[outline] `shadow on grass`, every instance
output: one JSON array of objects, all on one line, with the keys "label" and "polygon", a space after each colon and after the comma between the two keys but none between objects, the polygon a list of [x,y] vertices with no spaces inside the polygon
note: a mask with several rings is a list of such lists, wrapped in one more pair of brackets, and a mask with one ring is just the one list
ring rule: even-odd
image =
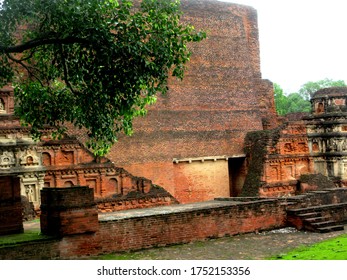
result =
[{"label": "shadow on grass", "polygon": [[0,236],[0,247],[8,246],[12,246],[14,245],[32,241],[43,240],[50,238],[50,237],[41,234],[40,230],[38,229],[32,229],[30,230],[25,230],[24,233],[15,234],[7,235]]}]

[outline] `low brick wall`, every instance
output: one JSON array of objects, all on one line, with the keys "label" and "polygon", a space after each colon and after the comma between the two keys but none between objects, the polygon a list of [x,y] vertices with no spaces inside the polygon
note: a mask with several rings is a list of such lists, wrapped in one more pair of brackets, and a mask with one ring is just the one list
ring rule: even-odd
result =
[{"label": "low brick wall", "polygon": [[[91,198],[87,187],[84,199],[80,200],[80,207],[75,206],[76,198],[70,194],[77,190],[69,188],[70,195],[60,195],[63,190],[49,192],[53,197],[51,206],[56,203],[56,209],[62,219],[58,220],[62,229],[59,238],[38,242],[28,242],[21,244],[0,246],[0,259],[68,259],[114,252],[118,252],[191,242],[201,240],[284,227],[287,226],[287,215],[286,210],[317,205],[343,203],[343,211],[339,211],[339,220],[345,220],[347,216],[345,206],[347,199],[347,188],[342,188],[311,192],[304,195],[283,199],[272,199],[249,197],[220,199],[213,201],[192,204],[176,205],[146,209],[136,209],[106,214],[100,214],[97,223],[88,223],[88,229],[85,229],[85,219],[81,216],[76,217],[72,215],[69,220],[70,211],[78,210],[78,214],[83,214],[83,205],[89,215]],[[334,207],[328,206],[327,210],[331,216],[336,215]],[[98,209],[94,208],[95,214]],[[85,230],[81,234],[81,229]]]},{"label": "low brick wall", "polygon": [[[98,229],[95,233],[87,232],[83,234],[74,234],[42,242],[28,242],[11,246],[0,247],[0,259],[73,259],[85,256],[155,247],[176,244],[180,244],[195,241],[257,231],[267,230],[284,227],[286,214],[283,204],[276,200],[264,200],[257,201],[240,202],[220,201],[213,201],[202,203],[161,207],[143,210],[136,210],[120,211],[116,213],[99,215]],[[78,223],[74,226],[79,228]]]},{"label": "low brick wall", "polygon": [[2,176],[0,179],[0,235],[3,235],[23,232],[22,212],[22,208],[20,192],[20,185],[19,178],[8,176]]},{"label": "low brick wall", "polygon": [[122,215],[113,217],[107,216],[99,220],[99,230],[95,234],[67,236],[62,239],[59,245],[60,254],[61,258],[73,258],[77,256],[95,255],[104,253],[117,252],[183,243],[244,233],[279,228],[285,226],[285,209],[277,200],[264,200],[263,201],[239,203],[225,202],[215,202],[214,206],[208,205],[208,208],[202,204],[198,204],[189,209],[183,208],[165,212],[165,208],[162,208],[163,212],[148,213],[143,215],[122,217]]},{"label": "low brick wall", "polygon": [[174,204],[178,203],[176,199],[171,196],[154,196],[152,197],[145,197],[129,199],[110,199],[104,200],[102,199],[96,200],[97,205],[99,213],[107,213],[112,212],[132,209],[149,208],[161,206],[165,206]]},{"label": "low brick wall", "polygon": [[43,234],[51,235],[64,236],[74,234],[80,234],[97,231],[98,227],[97,207],[94,201],[93,188],[77,186],[76,187],[60,188],[43,188],[41,191],[41,217],[40,215],[41,230]]}]

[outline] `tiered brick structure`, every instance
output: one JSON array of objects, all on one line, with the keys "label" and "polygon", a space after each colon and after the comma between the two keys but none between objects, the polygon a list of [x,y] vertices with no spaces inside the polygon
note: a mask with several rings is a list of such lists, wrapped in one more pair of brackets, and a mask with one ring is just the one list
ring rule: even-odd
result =
[{"label": "tiered brick structure", "polygon": [[[252,132],[248,134],[246,146],[247,154],[250,163],[245,185],[242,190],[243,195],[248,195],[272,197],[277,196],[290,196],[307,191],[338,186],[343,187],[347,185],[347,87],[334,87],[318,90],[311,99],[312,107],[312,113],[305,116],[299,116],[294,120],[289,118],[283,125],[273,130]],[[313,177],[309,174],[320,174]]]},{"label": "tiered brick structure", "polygon": [[294,121],[286,123],[279,131],[279,138],[273,147],[267,147],[271,151],[266,158],[264,165],[264,173],[262,177],[262,181],[266,182],[259,191],[261,196],[271,196],[294,195],[297,191],[297,181],[302,174],[314,173],[313,161],[309,154],[308,141],[306,131],[306,123],[302,121]]},{"label": "tiered brick structure", "polygon": [[313,157],[315,171],[321,173],[342,186],[347,186],[347,88],[341,87],[318,90],[313,96],[311,100],[312,108],[312,114],[305,119],[307,123],[307,129],[310,151]]},{"label": "tiered brick structure", "polygon": [[[135,134],[131,137],[121,137],[108,156],[116,165],[124,168],[137,176],[148,178],[158,185],[163,187],[181,202],[191,202],[207,200],[222,196],[238,195],[241,191],[247,171],[243,149],[245,136],[249,131],[260,130],[276,123],[272,83],[261,78],[257,18],[256,10],[250,7],[211,0],[182,0],[182,8],[184,15],[182,19],[207,32],[207,39],[200,43],[191,46],[193,54],[183,82],[170,79],[169,92],[166,96],[159,96],[157,104],[149,108],[149,112],[146,117],[136,120],[134,126]],[[50,187],[76,185],[88,185],[94,188],[96,197],[103,197],[111,193],[116,194],[125,193],[142,188],[141,183],[137,183],[107,161],[100,163],[96,162],[93,156],[84,149],[79,142],[70,137],[58,143],[50,140],[29,149],[31,158],[38,159],[42,154],[42,164],[39,160],[35,162],[37,170],[33,175],[23,175],[24,179],[31,180],[30,188],[35,187],[35,205],[39,204],[38,191],[45,185]],[[85,139],[75,130],[72,134]],[[27,191],[23,188],[22,194],[28,196]],[[8,108],[10,103],[4,102],[4,107]],[[15,128],[27,132],[24,128]]]},{"label": "tiered brick structure", "polygon": [[157,103],[149,108],[148,116],[135,121],[133,137],[124,137],[115,145],[108,156],[117,166],[121,166],[133,174],[149,178],[156,184],[162,186],[181,202],[192,202],[213,199],[214,197],[235,195],[239,193],[245,177],[245,157],[243,149],[246,132],[267,128],[268,123],[275,124],[275,114],[272,83],[261,78],[260,67],[257,16],[256,10],[250,7],[215,1],[182,0],[182,8],[184,13],[183,20],[192,24],[198,29],[207,31],[207,39],[192,47],[193,54],[183,81],[170,80],[168,95],[159,96]]}]

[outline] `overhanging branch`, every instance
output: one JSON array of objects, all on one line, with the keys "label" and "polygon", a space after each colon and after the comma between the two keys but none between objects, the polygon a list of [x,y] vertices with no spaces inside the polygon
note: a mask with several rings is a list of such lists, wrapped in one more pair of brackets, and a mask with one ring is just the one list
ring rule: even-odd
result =
[{"label": "overhanging branch", "polygon": [[73,37],[69,36],[71,37],[61,38],[41,38],[32,40],[27,42],[20,45],[12,46],[2,46],[0,43],[0,53],[21,53],[27,50],[33,49],[33,48],[45,45],[54,45],[75,44],[86,44],[91,43],[91,41],[86,39],[75,37]]}]

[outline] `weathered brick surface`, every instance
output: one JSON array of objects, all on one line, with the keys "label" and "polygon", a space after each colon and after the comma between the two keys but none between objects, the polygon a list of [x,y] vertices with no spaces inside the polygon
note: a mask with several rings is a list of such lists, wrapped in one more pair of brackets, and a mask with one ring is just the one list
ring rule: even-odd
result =
[{"label": "weathered brick surface", "polygon": [[159,215],[128,218],[110,221],[100,222],[99,231],[93,234],[87,236],[77,235],[64,237],[60,244],[61,258],[70,258],[79,255],[91,255],[116,251],[136,250],[142,248],[149,248],[155,246],[161,246],[172,244],[185,243],[208,238],[213,238],[236,234],[281,227],[285,224],[285,212],[283,207],[278,203],[274,201],[263,201],[258,203],[254,202],[237,205],[212,208],[179,212],[175,212]]},{"label": "weathered brick surface", "polygon": [[79,187],[63,188],[44,188],[41,192],[41,216],[40,218],[42,234],[63,236],[66,235],[93,232],[97,231],[98,227],[98,222],[96,206],[94,201],[93,190],[88,187],[84,187],[78,186]]},{"label": "weathered brick surface", "polygon": [[[184,14],[182,19],[207,32],[207,39],[198,44],[192,44],[191,49],[193,53],[183,82],[170,78],[168,95],[159,96],[157,104],[149,108],[148,116],[136,120],[134,124],[135,134],[131,137],[122,137],[109,154],[109,158],[118,166],[124,167],[136,176],[149,178],[153,183],[164,187],[167,191],[178,195],[178,200],[183,202],[208,200],[216,196],[230,195],[230,188],[226,170],[227,164],[221,169],[220,164],[201,165],[201,169],[182,165],[173,165],[173,158],[220,156],[233,156],[243,153],[244,137],[248,131],[259,130],[268,125],[275,117],[272,82],[261,79],[257,17],[257,11],[250,7],[216,1],[182,0],[182,7]],[[79,185],[88,185],[93,188],[96,197],[104,197],[113,194],[126,194],[136,189],[138,183],[133,182],[134,176],[122,176],[111,166],[112,172],[100,165],[95,164],[95,158],[82,147],[72,141],[56,143],[48,141],[40,144],[39,150],[42,154],[43,164],[46,168],[45,185],[52,187]],[[13,98],[10,88],[4,88],[2,91],[7,114],[13,112]],[[18,121],[7,115],[1,125],[8,127],[19,125]],[[77,135],[85,141],[85,132],[75,130],[72,134]],[[225,181],[217,187],[214,181],[218,176]]]},{"label": "weathered brick surface", "polygon": [[264,169],[261,181],[265,182],[259,190],[259,195],[267,197],[286,196],[291,196],[297,194],[297,182],[301,175],[311,173],[314,171],[313,162],[309,152],[308,141],[306,130],[306,125],[303,120],[287,122],[281,128],[280,126],[277,138],[274,140],[272,144],[267,147],[268,152],[264,164]]},{"label": "weathered brick surface", "polygon": [[9,176],[0,177],[0,235],[10,234],[15,233],[19,233],[23,232],[22,211],[22,206],[21,202],[20,191],[19,178]]},{"label": "weathered brick surface", "polygon": [[123,199],[116,199],[112,200],[112,199],[104,201],[103,200],[97,201],[98,213],[105,213],[119,211],[123,210],[136,209],[148,208],[168,205],[177,204],[177,200],[175,198],[167,196],[161,197],[152,196],[154,197],[133,198]]},{"label": "weathered brick surface", "polygon": [[174,165],[175,181],[176,188],[175,189],[174,195],[181,203],[196,202],[213,199],[216,197],[229,197],[230,195],[229,185],[228,162],[227,160],[219,160],[217,161],[205,161],[203,162],[199,161],[180,163]]},{"label": "weathered brick surface", "polygon": [[[208,38],[202,42],[192,46],[193,54],[183,81],[170,80],[168,94],[164,96],[159,96],[156,104],[150,107],[148,115],[135,121],[134,126],[135,134],[131,137],[121,137],[120,141],[114,146],[109,156],[117,165],[123,167],[136,175],[147,177],[155,183],[164,187],[173,194],[182,193],[178,199],[183,202],[212,199],[210,194],[193,197],[188,193],[184,197],[182,191],[187,188],[185,181],[189,181],[193,177],[210,177],[219,170],[219,165],[206,172],[205,168],[197,169],[195,173],[187,172],[181,166],[183,173],[178,173],[172,162],[173,158],[200,157],[242,154],[245,134],[249,131],[263,129],[263,118],[274,119],[275,115],[273,100],[273,91],[272,84],[268,81],[261,79],[257,19],[257,14],[254,9],[249,7],[216,1],[181,1],[184,14],[183,20],[191,23],[198,29],[207,30]],[[229,185],[227,181],[223,190],[215,195],[222,195],[229,191]],[[207,189],[211,185],[212,180],[207,179],[203,188]],[[185,173],[189,173],[188,178],[183,178]],[[199,188],[193,190],[199,193]]]},{"label": "weathered brick surface", "polygon": [[[60,239],[24,243],[20,245],[0,247],[0,259],[16,259],[77,258],[83,256],[140,249],[195,241],[237,234],[283,227],[287,225],[287,218],[286,208],[294,209],[325,204],[337,204],[346,201],[347,189],[343,188],[338,188],[325,191],[313,192],[298,196],[278,199],[237,198],[225,198],[212,205],[200,204],[190,205],[182,210],[162,208],[162,212],[143,212],[143,214],[131,215],[127,212],[112,217],[108,216],[100,219],[98,230],[94,233],[74,234],[66,236]],[[333,212],[329,211],[326,213],[340,219],[346,219],[346,211]],[[70,219],[71,227],[78,226],[81,221]]]}]

